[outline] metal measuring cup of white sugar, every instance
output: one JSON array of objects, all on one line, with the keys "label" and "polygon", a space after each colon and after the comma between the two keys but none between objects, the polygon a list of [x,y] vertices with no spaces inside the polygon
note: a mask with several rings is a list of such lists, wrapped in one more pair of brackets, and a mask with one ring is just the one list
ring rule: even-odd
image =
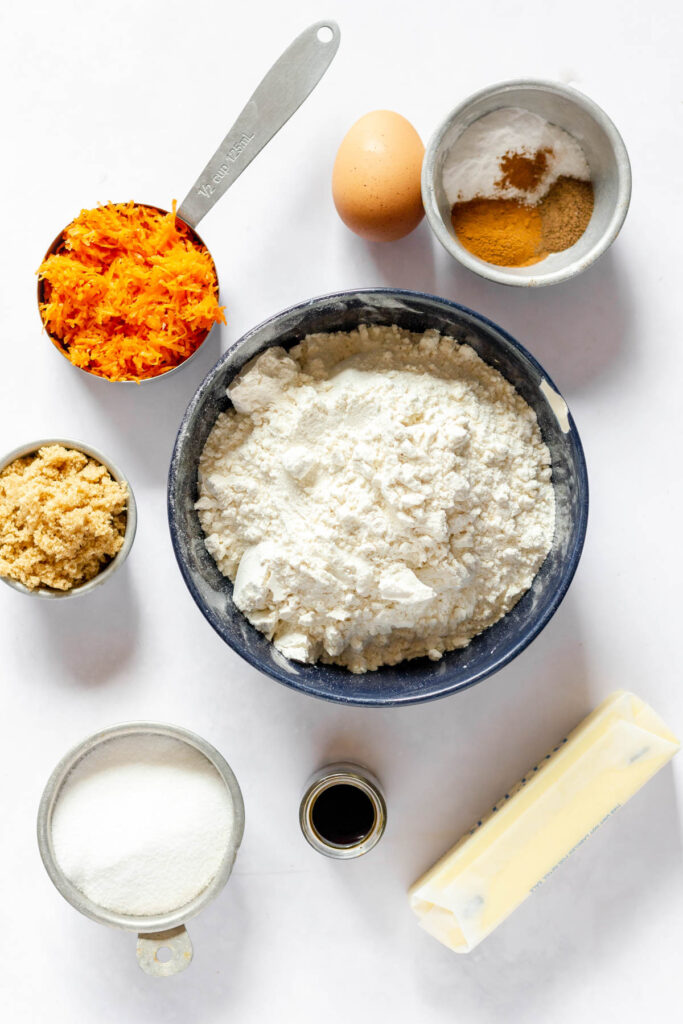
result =
[{"label": "metal measuring cup of white sugar", "polygon": [[362,856],[376,846],[385,831],[387,816],[386,804],[378,779],[364,766],[351,762],[335,762],[318,769],[308,781],[300,806],[299,817],[301,830],[306,840],[317,852],[334,859],[346,860]]},{"label": "metal measuring cup of white sugar", "polygon": [[[193,955],[193,947],[184,923],[196,915],[221,892],[229,878],[244,832],[244,806],[241,791],[235,775],[221,754],[207,741],[186,729],[161,723],[133,722],[110,727],[90,736],[67,753],[57,765],[47,783],[40,802],[37,824],[37,835],[40,855],[50,878],[63,897],[78,911],[97,922],[137,933],[137,957],[140,967],[148,974],[158,977],[166,977],[177,973],[189,966]],[[127,914],[114,912],[92,901],[68,878],[57,859],[53,839],[53,821],[56,808],[70,775],[87,756],[109,744],[132,737],[168,738],[203,756],[223,783],[232,809],[232,824],[219,867],[204,889],[183,904],[163,913],[148,915]],[[168,806],[173,808],[173,792],[168,793]]]}]

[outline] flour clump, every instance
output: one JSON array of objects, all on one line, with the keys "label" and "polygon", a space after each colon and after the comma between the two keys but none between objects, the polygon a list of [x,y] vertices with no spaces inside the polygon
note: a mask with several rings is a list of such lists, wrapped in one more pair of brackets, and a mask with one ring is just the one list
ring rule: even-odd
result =
[{"label": "flour clump", "polygon": [[207,548],[221,571],[233,581],[235,604],[285,657],[304,662],[334,662],[360,673],[421,655],[437,660],[446,651],[462,647],[510,610],[531,584],[552,544],[555,508],[549,454],[531,408],[501,374],[480,359],[472,347],[431,331],[416,335],[394,326],[361,326],[352,332],[310,335],[289,351],[273,346],[246,366],[227,390],[234,408],[218,416],[200,458],[198,512]]}]

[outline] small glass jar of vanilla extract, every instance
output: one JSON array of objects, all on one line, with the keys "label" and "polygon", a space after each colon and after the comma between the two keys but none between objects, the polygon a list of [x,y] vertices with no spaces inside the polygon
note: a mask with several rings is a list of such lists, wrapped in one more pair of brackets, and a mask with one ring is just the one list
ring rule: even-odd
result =
[{"label": "small glass jar of vanilla extract", "polygon": [[387,816],[386,805],[378,780],[363,766],[350,762],[338,762],[321,767],[308,782],[300,806],[300,826],[307,841],[318,852],[335,859],[349,859],[361,856],[373,848],[384,833]]}]

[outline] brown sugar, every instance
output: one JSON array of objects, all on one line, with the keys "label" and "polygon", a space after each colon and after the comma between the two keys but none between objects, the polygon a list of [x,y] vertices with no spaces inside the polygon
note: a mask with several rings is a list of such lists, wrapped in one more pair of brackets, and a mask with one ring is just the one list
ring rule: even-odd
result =
[{"label": "brown sugar", "polygon": [[56,444],[42,447],[37,453],[15,460],[0,473],[0,574],[21,583],[30,589],[45,587],[66,591],[93,578],[121,550],[126,524],[128,490],[125,484],[115,481],[103,465],[79,451]]}]

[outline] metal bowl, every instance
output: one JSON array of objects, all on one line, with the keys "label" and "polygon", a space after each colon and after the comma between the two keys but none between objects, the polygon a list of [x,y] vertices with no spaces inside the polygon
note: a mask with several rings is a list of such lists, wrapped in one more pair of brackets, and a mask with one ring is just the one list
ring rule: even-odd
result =
[{"label": "metal bowl", "polygon": [[34,454],[42,447],[55,444],[80,451],[103,465],[117,482],[126,484],[129,494],[126,515],[126,527],[124,535],[123,546],[110,562],[94,577],[83,584],[64,591],[46,587],[30,589],[19,582],[5,576],[0,576],[0,580],[21,593],[36,597],[52,599],[60,599],[73,597],[90,592],[110,578],[124,563],[133,544],[137,523],[137,512],[135,499],[131,485],[118,466],[97,449],[82,442],[61,438],[51,438],[30,442],[16,448],[0,460],[0,472],[17,459]]},{"label": "metal bowl", "polygon": [[[42,325],[45,332],[54,346],[73,368],[87,375],[111,384],[139,386],[167,378],[189,364],[199,352],[215,325],[209,328],[193,352],[184,360],[175,366],[161,374],[144,378],[119,381],[113,381],[108,378],[76,365],[71,361],[61,339],[49,331],[44,321],[40,307],[46,300],[46,281],[39,276],[37,286],[37,294],[38,310]],[[176,214],[176,218],[186,227],[190,237],[198,248],[205,249],[211,260],[216,280],[216,297],[219,293],[219,284],[217,271],[215,263],[208,248],[194,227],[188,224]],[[64,244],[64,232],[66,228],[56,236],[43,257],[43,262],[50,256],[60,251]],[[171,212],[163,208],[149,204],[140,203],[135,205],[167,215]]]},{"label": "metal bowl", "polygon": [[[438,127],[427,147],[422,169],[422,196],[428,222],[432,230],[447,251],[464,266],[485,278],[504,284],[520,286],[543,286],[567,280],[582,272],[599,258],[616,238],[627,214],[631,192],[631,173],[628,155],[622,139],[613,123],[599,106],[578,90],[550,81],[521,80],[502,83],[483,89],[458,105]],[[580,143],[589,165],[594,192],[594,211],[586,231],[571,248],[551,255],[529,267],[502,267],[485,262],[472,254],[457,240],[451,221],[451,208],[443,186],[443,168],[456,141],[471,124],[483,116],[502,107],[520,107],[537,114],[568,132]]]},{"label": "metal bowl", "polygon": [[[37,835],[40,854],[49,877],[62,896],[78,911],[99,923],[139,933],[137,953],[141,967],[148,973],[162,976],[178,972],[188,966],[192,956],[192,946],[183,923],[195,916],[218,895],[228,881],[244,832],[244,806],[240,787],[230,767],[220,753],[203,738],[188,730],[165,724],[146,722],[134,722],[111,727],[90,736],[67,753],[55,768],[47,783],[40,802],[37,823]],[[62,870],[55,856],[52,833],[53,816],[61,791],[71,772],[82,759],[100,746],[133,735],[151,735],[171,738],[195,748],[213,765],[229,793],[234,813],[234,827],[218,871],[207,887],[189,902],[167,913],[147,916],[134,916],[113,912],[96,904],[75,887]],[[165,962],[156,955],[162,948],[167,948],[171,956]],[[172,794],[169,794],[169,807],[172,807]]]},{"label": "metal bowl", "polygon": [[[408,705],[457,692],[496,672],[522,651],[545,626],[561,602],[576,569],[584,541],[588,509],[588,486],[584,457],[578,433],[560,393],[541,366],[517,341],[485,317],[446,299],[409,291],[371,289],[326,295],[289,308],[249,331],[225,353],[197,390],[180,425],[169,472],[168,509],[172,541],[182,575],[199,608],[222,639],[254,667],[295,690],[348,705]],[[417,333],[431,328],[471,344],[478,354],[508,379],[537,414],[539,426],[550,451],[556,500],[556,524],[552,548],[528,591],[507,615],[472,640],[466,648],[446,653],[438,663],[422,657],[358,676],[337,665],[303,664],[287,660],[247,620],[232,602],[233,584],[222,575],[205,546],[204,536],[194,505],[197,498],[197,469],[202,449],[219,413],[231,407],[225,389],[244,364],[270,345],[293,346],[308,333],[353,330],[360,323],[393,324]]]}]

